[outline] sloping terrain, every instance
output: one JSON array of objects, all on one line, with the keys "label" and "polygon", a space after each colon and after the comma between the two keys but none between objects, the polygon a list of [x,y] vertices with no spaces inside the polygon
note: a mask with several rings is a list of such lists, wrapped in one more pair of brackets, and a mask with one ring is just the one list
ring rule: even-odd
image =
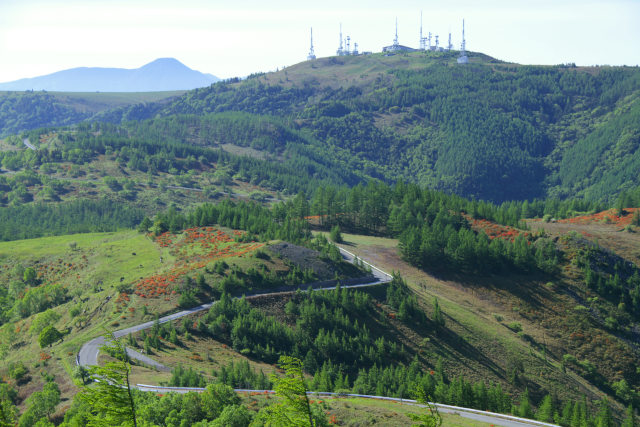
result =
[{"label": "sloping terrain", "polygon": [[[189,93],[160,112],[160,116],[217,113],[237,111],[259,116],[269,115],[288,119],[289,127],[320,141],[329,155],[335,150],[345,150],[352,159],[349,166],[375,176],[391,179],[402,178],[458,194],[497,201],[542,197],[546,195],[561,197],[576,193],[598,199],[607,199],[626,187],[639,184],[633,167],[638,157],[638,91],[640,87],[640,74],[637,69],[609,67],[591,68],[541,67],[500,63],[478,54],[468,67],[456,64],[454,55],[414,53],[388,57],[377,55],[349,58],[325,58],[298,64],[275,73],[251,76],[247,81],[227,82]],[[605,178],[587,180],[585,174]],[[579,160],[592,166],[580,169]],[[254,144],[250,139],[240,145]],[[342,158],[334,153],[335,162]],[[273,147],[262,148],[273,153]],[[597,167],[598,173],[590,174]]]},{"label": "sloping terrain", "polygon": [[155,92],[147,93],[140,92],[120,93],[85,93],[28,91],[26,92],[0,92],[0,137],[18,133],[38,128],[71,125],[89,119],[99,113],[116,109],[123,109],[122,118],[127,119],[127,112],[148,103],[156,102],[157,108],[161,107],[166,100],[181,95],[184,91]]},{"label": "sloping terrain", "polygon": [[[322,163],[321,169],[337,174],[346,170],[365,179],[373,177],[389,181],[402,179],[460,195],[498,202],[548,197],[564,198],[570,195],[611,202],[619,192],[640,184],[634,171],[638,170],[640,73],[636,68],[620,67],[577,68],[560,66],[527,66],[503,63],[477,53],[466,67],[457,64],[453,53],[416,53],[388,56],[378,54],[356,57],[326,58],[300,63],[275,73],[255,74],[245,80],[233,79],[189,92],[170,102],[138,104],[103,111],[91,119],[119,124],[133,120],[142,121],[126,130],[135,139],[151,134],[201,146],[241,150],[243,154],[264,159],[301,159],[306,163]],[[63,108],[56,114],[45,124],[70,124],[90,117]],[[7,132],[25,128],[13,123]],[[352,186],[356,181],[352,178],[344,181]]]},{"label": "sloping terrain", "polygon": [[219,80],[216,76],[192,70],[174,58],[159,58],[136,69],[81,67],[56,72],[48,75],[23,79],[11,82],[0,83],[0,90],[9,91],[30,91],[87,92],[150,92],[186,90],[207,86]]},{"label": "sloping terrain", "polygon": [[[285,256],[270,254],[269,246],[280,242],[257,242],[244,239],[245,232],[218,227],[196,227],[177,233],[166,232],[155,236],[132,231],[83,234],[0,243],[0,276],[7,285],[0,288],[0,354],[2,358],[0,369],[5,377],[17,366],[23,366],[29,372],[10,382],[18,388],[21,402],[43,383],[43,378],[37,373],[44,372],[56,378],[63,394],[69,398],[78,391],[71,379],[76,355],[81,346],[91,338],[104,332],[104,328],[115,329],[138,324],[181,307],[187,308],[216,299],[224,292],[238,295],[254,292],[264,292],[270,288],[292,287],[320,279],[312,268],[320,262],[328,269],[339,271],[334,278],[362,277],[362,271],[350,265],[346,269],[317,252],[304,263],[293,264]],[[45,348],[39,348],[38,335],[49,324],[62,331],[62,339]]]}]

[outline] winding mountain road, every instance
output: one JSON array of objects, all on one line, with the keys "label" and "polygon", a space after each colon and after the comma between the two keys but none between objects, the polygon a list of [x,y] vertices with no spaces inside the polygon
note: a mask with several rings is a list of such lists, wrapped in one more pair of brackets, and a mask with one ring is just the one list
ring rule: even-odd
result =
[{"label": "winding mountain road", "polygon": [[[508,427],[544,426],[558,427],[556,425],[512,416],[441,404],[433,403],[441,413],[455,414],[467,418],[499,426]],[[98,354],[100,349],[105,343],[105,336],[100,336],[84,344],[77,356],[76,363],[81,366],[97,365]],[[369,267],[373,276],[370,282],[361,284],[340,286],[344,288],[354,288],[381,285],[392,281],[392,276],[375,266],[359,258],[359,262]],[[421,407],[425,407],[414,400],[394,398],[382,396],[376,396],[353,394],[343,394],[324,392],[307,392],[310,394],[322,396],[351,397],[357,397],[392,401]],[[202,392],[205,388],[181,387],[166,387],[150,385],[138,384],[134,387],[141,391],[163,393],[170,392],[185,393],[193,391]],[[162,317],[157,321],[161,324],[181,318],[185,316],[209,309],[216,302],[212,302]],[[170,369],[147,356],[129,348],[126,348],[127,354],[132,358],[163,371],[169,371]],[[153,327],[156,321],[150,321],[131,327],[113,332],[113,335],[117,338]],[[342,247],[338,247],[344,259],[349,262],[353,263],[357,256]],[[260,390],[236,389],[235,392],[247,392],[274,393],[274,390]],[[252,295],[250,296],[271,295],[283,292],[267,292]],[[316,290],[328,290],[335,289],[335,285],[326,287],[318,288]]]},{"label": "winding mountain road", "polygon": [[[97,358],[100,349],[105,343],[105,336],[99,336],[83,345],[77,357],[77,364],[81,366],[89,366],[98,364]],[[376,267],[364,261],[360,261],[364,264],[370,267],[373,277],[372,281],[364,284],[349,285],[341,286],[344,288],[352,288],[372,286],[388,283],[392,278],[392,276]],[[162,317],[157,321],[161,324],[175,320],[201,311],[207,310],[216,302],[211,302],[189,309],[185,310]],[[153,327],[156,321],[154,320],[113,332],[113,335],[118,338]],[[139,360],[146,364],[160,368],[165,367],[140,353],[127,348],[128,355],[133,359]],[[339,248],[344,259],[349,262],[353,263],[356,257],[354,254],[342,248]],[[282,292],[264,292],[250,295],[252,296],[269,295]],[[334,289],[335,285],[323,288],[319,288],[316,290],[327,290]]]}]

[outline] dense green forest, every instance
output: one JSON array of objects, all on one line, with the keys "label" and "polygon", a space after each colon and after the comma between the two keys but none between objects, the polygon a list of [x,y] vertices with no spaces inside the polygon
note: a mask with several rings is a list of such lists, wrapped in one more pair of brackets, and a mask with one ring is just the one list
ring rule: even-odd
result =
[{"label": "dense green forest", "polygon": [[[522,66],[482,60],[461,68],[449,56],[431,57],[419,53],[394,58],[368,57],[332,61],[321,59],[315,69],[305,62],[271,75],[255,75],[245,80],[233,79],[188,92],[176,100],[127,106],[98,115],[95,119],[124,125],[118,136],[93,134],[99,144],[120,150],[124,139],[133,138],[131,155],[121,156],[139,169],[164,170],[158,159],[148,162],[150,141],[213,147],[228,144],[255,149],[263,159],[262,169],[282,169],[261,175],[235,163],[234,167],[249,171],[248,179],[295,192],[304,188],[281,176],[299,170],[308,178],[352,185],[360,179],[374,177],[390,182],[401,178],[437,189],[474,198],[499,202],[551,197],[561,199],[574,196],[611,203],[618,193],[638,185],[637,170],[640,128],[638,96],[640,88],[640,72],[634,67],[601,67],[589,68]],[[389,61],[389,72],[362,73],[359,79],[333,81],[327,77],[329,70],[339,76]],[[78,150],[93,149],[96,141],[89,143],[81,133],[71,138]],[[14,95],[3,102],[26,102],[30,97]],[[73,118],[44,124],[57,125],[74,122]],[[63,118],[66,113],[54,114]]]},{"label": "dense green forest", "polygon": [[372,183],[365,186],[359,185],[350,189],[343,188],[321,187],[311,201],[311,212],[320,216],[321,225],[328,228],[337,225],[345,229],[368,234],[381,234],[399,238],[400,251],[404,258],[412,264],[428,270],[444,270],[484,274],[508,270],[553,272],[560,256],[551,240],[526,232],[519,233],[511,239],[490,239],[484,232],[471,229],[468,219],[485,218],[502,224],[524,227],[520,222],[524,209],[529,209],[530,203],[505,203],[499,206],[484,202],[471,201],[432,190],[423,189],[416,185],[401,182],[391,187],[381,183]]},{"label": "dense green forest", "polygon": [[4,136],[19,133],[27,130],[51,126],[61,126],[76,123],[89,118],[89,114],[80,112],[69,106],[62,103],[55,97],[45,92],[7,92],[0,95],[0,136]]},{"label": "dense green forest", "polygon": [[51,204],[39,203],[0,208],[0,241],[15,240],[47,236],[104,231],[114,231],[119,229],[134,228],[142,221],[144,214],[141,210],[125,205],[117,204],[107,200],[96,201],[80,199],[76,201],[59,204]]},{"label": "dense green forest", "polygon": [[[633,173],[638,145],[638,121],[637,92],[640,88],[640,74],[636,68],[599,68],[586,70],[563,67],[541,67],[477,63],[461,68],[445,60],[427,59],[417,53],[406,58],[411,67],[399,66],[365,81],[331,86],[324,73],[298,65],[279,73],[281,80],[255,77],[242,82],[228,81],[191,92],[161,111],[160,115],[221,113],[235,111],[261,116],[275,116],[288,120],[288,126],[320,142],[334,161],[342,160],[336,153],[345,149],[368,175],[394,179],[402,177],[436,188],[472,197],[497,201],[552,196],[563,198],[576,193],[599,200],[608,199],[611,194],[638,182]],[[328,66],[340,75],[356,63],[343,64],[338,62]],[[604,180],[584,180],[597,164]],[[294,77],[314,79],[315,84],[287,83]],[[578,173],[575,161],[584,161],[593,166]],[[250,141],[260,147],[260,137]],[[262,146],[271,153],[274,147]],[[382,59],[367,58],[362,62]]]},{"label": "dense green forest", "polygon": [[0,92],[0,137],[45,127],[52,127],[75,124],[85,120],[109,121],[109,117],[115,112],[124,120],[129,119],[130,112],[140,109],[147,111],[158,111],[166,105],[167,100],[185,91],[169,92],[137,93],[87,93],[34,91],[16,92]]}]

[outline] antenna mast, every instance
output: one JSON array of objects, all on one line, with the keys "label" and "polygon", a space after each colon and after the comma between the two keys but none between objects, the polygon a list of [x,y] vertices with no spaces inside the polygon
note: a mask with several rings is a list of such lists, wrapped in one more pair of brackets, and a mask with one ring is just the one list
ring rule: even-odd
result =
[{"label": "antenna mast", "polygon": [[338,56],[342,56],[344,54],[343,49],[343,45],[342,30],[342,26],[340,22],[340,29],[339,38],[340,42],[339,47],[336,53],[337,53]]},{"label": "antenna mast", "polygon": [[464,19],[463,20],[462,37],[462,54],[464,55],[466,52],[465,30]]},{"label": "antenna mast", "polygon": [[419,46],[420,50],[425,50],[425,41],[423,37],[423,18],[422,20],[423,14],[421,9],[420,22],[420,31]]},{"label": "antenna mast", "polygon": [[461,48],[461,52],[460,57],[456,61],[460,64],[467,64],[468,62],[468,58],[466,54],[466,48],[465,33],[464,24],[464,20],[463,18],[462,39]]},{"label": "antenna mast", "polygon": [[399,45],[398,40],[398,27],[397,18],[396,16],[395,32],[395,36],[393,44],[393,45],[396,49]]},{"label": "antenna mast", "polygon": [[313,39],[313,33],[312,28],[311,26],[310,39],[310,49],[309,53],[307,57],[307,60],[312,60],[316,59],[315,52],[314,54]]}]

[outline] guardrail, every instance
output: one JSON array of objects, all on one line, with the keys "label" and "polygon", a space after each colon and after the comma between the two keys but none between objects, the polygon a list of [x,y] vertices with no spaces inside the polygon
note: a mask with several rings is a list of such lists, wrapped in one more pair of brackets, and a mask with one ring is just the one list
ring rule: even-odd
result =
[{"label": "guardrail", "polygon": [[[436,403],[429,404],[449,412],[460,412],[468,414],[472,414],[526,424],[527,425],[557,427],[557,425],[508,415]],[[310,395],[337,397],[355,397],[399,402],[417,406],[424,406],[415,400],[390,397],[344,393],[326,392],[318,392],[310,391],[306,393]],[[200,387],[177,387],[159,386],[143,384],[136,384],[135,388],[143,392],[176,392],[181,393],[192,392],[202,392],[207,389]],[[159,323],[164,323],[175,319],[210,307],[214,303],[210,303],[169,315],[159,319]],[[384,275],[386,281],[379,279],[371,283],[354,284],[344,287],[356,287],[376,285],[382,284],[392,280],[392,275],[361,259],[360,261]],[[250,393],[275,394],[275,390],[233,389],[239,393]],[[355,259],[357,256],[343,248],[339,247],[340,251],[346,253]],[[124,336],[123,332],[133,328],[128,328],[114,333],[116,337]],[[156,321],[152,321],[138,326],[152,326]],[[313,285],[312,288],[320,290],[327,289],[318,286],[321,282],[316,282],[317,289]],[[76,356],[76,364],[80,366],[80,356],[78,352]],[[293,289],[287,289],[287,291],[295,291],[297,287]],[[360,278],[353,281],[363,280],[365,278]],[[366,279],[377,279],[374,277],[370,277]],[[273,291],[277,293],[281,291]]]},{"label": "guardrail", "polygon": [[[468,413],[517,422],[524,423],[529,425],[551,427],[558,427],[557,425],[510,415],[491,412],[443,404],[432,402],[428,404],[438,408],[450,411]],[[382,396],[369,395],[346,393],[322,392],[308,391],[307,394],[313,396],[346,397],[354,397],[398,402],[413,405],[420,407],[425,407],[426,405],[421,404],[415,400]],[[173,391],[178,392],[203,392],[207,388],[197,387],[179,387],[159,386],[140,384],[136,384],[136,388],[141,391],[153,392],[162,391],[169,392]],[[276,394],[274,390],[240,389],[234,389],[235,392],[242,393]]]}]

